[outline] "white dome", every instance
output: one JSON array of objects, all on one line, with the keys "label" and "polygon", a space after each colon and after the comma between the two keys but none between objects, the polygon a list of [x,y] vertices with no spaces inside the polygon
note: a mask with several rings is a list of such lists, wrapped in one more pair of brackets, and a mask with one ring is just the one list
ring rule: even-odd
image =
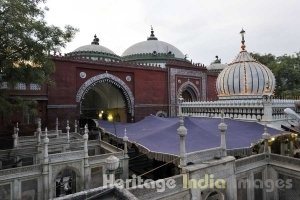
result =
[{"label": "white dome", "polygon": [[153,29],[151,29],[151,34],[146,41],[140,42],[133,45],[126,49],[122,55],[122,57],[133,56],[133,55],[150,54],[156,55],[160,54],[169,55],[174,55],[175,58],[184,59],[185,59],[185,55],[178,49],[174,46],[168,43],[161,41],[160,41],[155,37]]},{"label": "white dome", "polygon": [[206,70],[213,71],[221,71],[228,66],[227,64],[217,63],[211,63],[210,65],[206,67],[208,69]]},{"label": "white dome", "polygon": [[217,79],[216,86],[219,98],[221,99],[254,98],[260,98],[264,95],[272,95],[274,91],[275,87],[275,78],[273,74],[269,68],[255,60],[246,50],[242,50],[234,60],[234,61],[227,66],[219,75]]},{"label": "white dome", "polygon": [[108,62],[113,61],[119,61],[120,59],[120,57],[114,53],[114,52],[107,48],[103,46],[99,45],[99,38],[95,35],[93,40],[90,45],[86,45],[82,46],[67,54],[66,55],[73,58],[88,59],[95,60],[93,61],[99,60]]},{"label": "white dome", "polygon": [[86,45],[79,47],[72,52],[90,52],[105,53],[116,55],[114,52],[107,48],[103,46],[95,44],[89,44],[91,45]]},{"label": "white dome", "polygon": [[185,57],[183,53],[178,49],[172,45],[168,43],[162,41],[156,40],[148,40],[146,41],[140,42],[136,44],[133,45],[127,49],[126,49],[122,55],[123,57],[133,55],[147,53],[151,53],[151,54],[155,52],[158,53],[168,54],[169,53],[174,54],[175,58],[179,58],[184,59]]}]

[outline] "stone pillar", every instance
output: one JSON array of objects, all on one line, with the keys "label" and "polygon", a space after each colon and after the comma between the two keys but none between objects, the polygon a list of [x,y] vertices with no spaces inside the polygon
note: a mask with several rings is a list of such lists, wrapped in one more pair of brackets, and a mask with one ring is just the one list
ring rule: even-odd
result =
[{"label": "stone pillar", "polygon": [[13,145],[14,148],[17,148],[19,143],[18,132],[19,132],[18,123],[17,121],[16,126],[15,128],[14,126],[14,132],[13,136],[12,136],[14,140]]},{"label": "stone pillar", "polygon": [[264,141],[264,153],[270,153],[269,146],[268,147],[268,142],[271,136],[267,131],[267,126],[265,123],[264,129],[264,133],[262,134],[262,138]]},{"label": "stone pillar", "polygon": [[178,129],[177,128],[177,132],[180,137],[180,166],[178,166],[182,168],[185,167],[187,163],[186,150],[186,140],[187,130],[185,126],[184,125],[184,121],[183,116],[180,116],[180,125]]},{"label": "stone pillar", "polygon": [[88,158],[89,160],[88,151],[88,133],[89,133],[87,124],[86,123],[83,137],[84,143],[84,187],[85,189],[89,189],[90,175],[90,168]]},{"label": "stone pillar", "polygon": [[43,161],[43,187],[44,191],[43,192],[44,196],[44,200],[51,198],[49,187],[49,162],[48,151],[48,147],[49,139],[47,133],[47,128],[45,128],[44,148]]},{"label": "stone pillar", "polygon": [[[264,182],[272,180],[274,184],[277,180],[278,182],[278,174],[276,170],[270,165],[267,165],[263,171],[263,180]],[[267,190],[265,187],[263,190],[263,199],[266,200],[279,200],[278,197],[278,187],[276,186],[275,185],[273,190]]]},{"label": "stone pillar", "polygon": [[266,95],[264,95],[263,98],[263,116],[262,120],[266,122],[268,122],[272,121],[272,96]]},{"label": "stone pillar", "polygon": [[280,145],[280,154],[282,155],[286,155],[287,148],[287,144],[285,142],[281,142]]},{"label": "stone pillar", "polygon": [[101,128],[98,128],[98,140],[100,144],[102,140],[102,134],[101,136],[102,130]]},{"label": "stone pillar", "polygon": [[77,127],[78,129],[77,120],[75,120],[74,127],[74,132],[77,133],[78,132]]},{"label": "stone pillar", "polygon": [[58,116],[56,119],[56,133],[58,136],[58,123],[59,125],[58,120]]},{"label": "stone pillar", "polygon": [[221,148],[223,152],[222,151],[222,155],[223,157],[227,156],[226,139],[227,124],[225,124],[224,119],[224,115],[222,110],[221,118],[221,122],[218,126],[219,130],[220,130],[221,138],[220,148]]},{"label": "stone pillar", "polygon": [[13,181],[13,186],[11,191],[12,195],[12,199],[17,200],[21,200],[21,191],[22,187],[21,189],[21,184],[19,179],[15,178]]},{"label": "stone pillar", "polygon": [[66,128],[67,134],[67,143],[71,142],[70,141],[70,135],[69,130],[70,132],[69,120],[67,120],[67,124]]},{"label": "stone pillar", "polygon": [[41,140],[41,120],[39,117],[37,120],[37,124],[38,126],[36,131],[37,133],[37,151],[38,153],[36,155],[36,159],[35,163],[38,164],[38,161],[40,164],[40,160],[42,160],[43,156],[42,158],[42,154],[41,151],[42,153]]},{"label": "stone pillar", "polygon": [[182,103],[184,99],[180,96],[178,99],[178,116],[181,116],[182,114]]},{"label": "stone pillar", "polygon": [[[234,170],[229,170],[233,173],[229,175],[227,175],[226,182],[225,196],[225,199],[232,200],[240,200],[238,199],[237,198],[237,184],[236,175],[234,174]],[[232,169],[236,168],[232,166]]]},{"label": "stone pillar", "polygon": [[294,157],[294,142],[292,139],[289,143],[289,153],[291,157]]},{"label": "stone pillar", "polygon": [[254,176],[253,172],[250,172],[250,174],[247,180],[248,181],[247,184],[247,200],[254,200]]},{"label": "stone pillar", "polygon": [[37,146],[39,147],[41,144],[41,120],[39,117],[37,120],[37,126],[38,124],[37,131]]},{"label": "stone pillar", "polygon": [[128,140],[126,128],[125,127],[123,140],[124,144],[124,150],[123,165],[123,178],[124,180],[128,178],[129,168],[129,162],[128,149],[127,144]]}]

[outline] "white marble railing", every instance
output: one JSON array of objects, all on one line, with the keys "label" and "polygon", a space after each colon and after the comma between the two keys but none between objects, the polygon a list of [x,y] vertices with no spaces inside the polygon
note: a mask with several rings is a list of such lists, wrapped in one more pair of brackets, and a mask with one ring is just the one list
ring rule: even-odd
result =
[{"label": "white marble railing", "polygon": [[100,143],[101,147],[113,153],[115,152],[119,152],[123,150],[121,149],[120,149],[106,142],[102,141]]},{"label": "white marble railing", "polygon": [[293,168],[293,170],[300,172],[300,167],[299,169],[300,163],[300,159],[271,153],[272,154],[268,154],[262,153],[263,154],[259,154],[251,156],[236,160],[235,164],[237,172],[238,171],[245,170],[249,170],[265,165],[269,164],[274,166],[278,166],[286,168]]},{"label": "white marble railing", "polygon": [[265,114],[265,104],[269,104],[267,105],[272,107],[271,108],[272,119],[277,120],[287,118],[283,111],[286,108],[295,108],[294,104],[295,100],[290,100],[272,99],[271,103],[265,102],[261,99],[254,100],[230,100],[208,101],[182,102],[179,107],[181,112],[184,116],[203,117],[221,117],[221,113],[223,110],[225,118],[232,118],[252,120],[261,120]]},{"label": "white marble railing", "polygon": [[33,165],[29,166],[14,168],[7,169],[3,170],[0,170],[0,181],[2,180],[14,178],[20,178],[22,176],[28,176],[37,175],[42,173],[42,166],[40,165]]},{"label": "white marble railing", "polygon": [[[281,155],[277,154],[270,154],[270,161],[271,163],[276,165],[276,163],[281,163],[285,165],[289,165],[300,166],[300,160],[299,158],[295,158]],[[300,167],[299,170],[300,172]]]},{"label": "white marble railing", "polygon": [[247,147],[245,148],[229,149],[225,150],[227,151],[227,155],[230,156],[235,156],[233,157],[240,156],[251,156],[252,154],[252,149],[251,147]]},{"label": "white marble railing", "polygon": [[265,161],[266,159],[266,154],[257,154],[255,155],[254,155],[247,157],[236,160],[235,164],[236,168],[244,167],[245,166],[254,164],[260,161]]},{"label": "white marble railing", "polygon": [[102,162],[104,163],[106,158],[107,158],[112,155],[118,157],[118,158],[122,158],[123,156],[123,152],[118,152],[116,153],[110,153],[98,155],[93,156],[89,156],[89,164],[94,164]]},{"label": "white marble railing", "polygon": [[211,160],[213,159],[222,157],[223,150],[222,149],[218,147],[219,148],[213,148],[199,151],[187,153],[187,163],[191,162],[194,163],[206,161]]},{"label": "white marble railing", "polygon": [[23,157],[27,155],[33,155],[38,152],[37,151],[36,147],[28,147],[24,148],[19,148],[4,150],[0,150],[0,157],[6,157],[6,158],[10,156],[23,156]]},{"label": "white marble railing", "polygon": [[284,110],[285,108],[289,108],[297,110],[295,111],[298,112],[300,111],[295,108],[295,100],[291,100],[277,99],[273,99],[272,104],[272,113],[273,119],[286,119],[287,116],[285,115]]},{"label": "white marble railing", "polygon": [[71,151],[69,152],[60,153],[54,154],[50,154],[49,157],[49,162],[53,163],[56,162],[62,162],[72,160],[76,160],[84,158],[84,151]]}]

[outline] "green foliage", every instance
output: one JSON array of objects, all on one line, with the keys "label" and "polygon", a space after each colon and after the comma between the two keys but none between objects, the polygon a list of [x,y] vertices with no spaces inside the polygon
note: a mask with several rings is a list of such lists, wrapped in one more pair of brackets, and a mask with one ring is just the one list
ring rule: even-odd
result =
[{"label": "green foliage", "polygon": [[276,85],[275,94],[277,97],[292,98],[300,97],[300,52],[293,55],[285,55],[277,57],[271,54],[267,54],[263,55],[256,53],[251,53],[252,56],[257,60],[271,69],[276,79]]},{"label": "green foliage", "polygon": [[[7,81],[11,87],[17,83],[17,82],[46,84],[50,82],[49,76],[54,70],[54,65],[48,55],[52,51],[59,51],[60,47],[65,47],[66,43],[71,41],[77,31],[78,30],[68,25],[63,29],[52,25],[48,25],[44,19],[45,12],[49,9],[45,6],[46,0],[0,0],[0,81]],[[16,100],[12,100],[3,90],[0,93],[0,111],[4,112],[10,109],[17,107],[22,104],[20,99]],[[26,106],[24,103],[22,106]]]}]

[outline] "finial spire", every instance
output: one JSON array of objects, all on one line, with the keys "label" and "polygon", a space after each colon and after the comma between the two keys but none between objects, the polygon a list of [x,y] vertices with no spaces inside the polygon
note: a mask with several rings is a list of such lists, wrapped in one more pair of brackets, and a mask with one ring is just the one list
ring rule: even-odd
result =
[{"label": "finial spire", "polygon": [[157,40],[157,39],[154,34],[154,31],[152,25],[151,26],[151,32],[150,37],[147,38],[147,40]]},{"label": "finial spire", "polygon": [[224,110],[222,108],[221,113],[221,123],[224,123]]},{"label": "finial spire", "polygon": [[92,40],[91,44],[98,45],[99,45],[99,39],[95,33],[93,41]]},{"label": "finial spire", "polygon": [[150,36],[154,37],[155,35],[154,36],[154,31],[152,25],[151,26],[151,35]]},{"label": "finial spire", "polygon": [[245,32],[242,27],[242,31],[241,29],[240,33],[242,37],[242,39],[241,43],[242,43],[241,47],[242,51],[246,51],[245,48],[246,47],[245,44],[245,39],[244,38]]},{"label": "finial spire", "polygon": [[265,122],[264,127],[264,133],[262,134],[262,138],[264,141],[264,151],[265,153],[269,153],[268,141],[271,137],[272,136],[268,133],[267,129],[267,125]]}]

